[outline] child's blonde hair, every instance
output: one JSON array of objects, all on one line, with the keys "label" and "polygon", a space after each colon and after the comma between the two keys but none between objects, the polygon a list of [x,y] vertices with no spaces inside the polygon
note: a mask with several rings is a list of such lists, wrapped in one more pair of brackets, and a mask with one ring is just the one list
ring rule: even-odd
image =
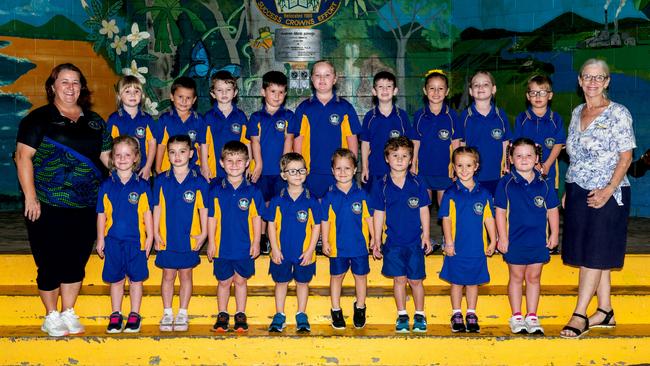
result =
[{"label": "child's blonde hair", "polygon": [[302,163],[303,167],[306,167],[306,163],[302,155],[298,153],[294,152],[290,152],[283,155],[280,160],[280,167],[281,171],[287,170],[286,169],[287,165],[292,162],[298,162]]},{"label": "child's blonde hair", "polygon": [[352,163],[355,169],[356,167],[357,169],[357,160],[353,153],[349,149],[343,148],[338,148],[333,154],[331,158],[331,167],[334,168],[336,161],[340,159],[349,159]]},{"label": "child's blonde hair", "polygon": [[477,149],[473,147],[464,146],[460,146],[453,151],[451,160],[453,164],[455,164],[457,156],[464,154],[472,156],[474,159],[476,164],[479,164],[480,160],[480,155]]},{"label": "child's blonde hair", "polygon": [[131,136],[127,135],[121,135],[113,139],[113,146],[110,153],[109,166],[111,170],[115,168],[114,163],[114,156],[116,147],[120,144],[125,144],[131,147],[136,158],[133,164],[132,170],[136,171],[140,165],[141,156],[140,149],[139,141],[135,138]]},{"label": "child's blonde hair", "polygon": [[118,82],[115,87],[116,91],[116,104],[118,109],[122,106],[121,95],[127,88],[132,87],[139,90],[143,94],[140,103],[141,105],[144,99],[144,93],[143,86],[139,79],[132,75],[124,75]]}]

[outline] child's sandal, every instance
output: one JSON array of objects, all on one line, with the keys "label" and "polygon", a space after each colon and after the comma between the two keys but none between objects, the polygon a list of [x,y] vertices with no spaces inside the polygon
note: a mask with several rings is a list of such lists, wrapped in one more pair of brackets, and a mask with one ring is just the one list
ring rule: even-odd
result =
[{"label": "child's sandal", "polygon": [[585,321],[585,325],[583,329],[581,330],[571,326],[567,325],[563,327],[562,331],[570,331],[574,333],[574,335],[566,335],[561,333],[560,336],[562,338],[573,339],[577,339],[579,338],[588,332],[590,327],[588,318],[584,315],[578,313],[574,313],[573,312],[572,317],[577,317],[582,319]]},{"label": "child's sandal", "polygon": [[597,308],[597,311],[602,313],[606,315],[605,316],[603,320],[599,323],[591,325],[590,328],[614,328],[616,325],[616,323],[611,321],[614,315],[614,310],[612,309],[608,312],[600,308]]}]

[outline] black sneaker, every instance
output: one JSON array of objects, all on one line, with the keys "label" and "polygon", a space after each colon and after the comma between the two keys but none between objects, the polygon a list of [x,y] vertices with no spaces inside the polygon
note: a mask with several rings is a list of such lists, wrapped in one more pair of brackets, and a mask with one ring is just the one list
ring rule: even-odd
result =
[{"label": "black sneaker", "polygon": [[478,323],[478,318],[476,314],[474,313],[467,313],[466,316],[466,324],[467,332],[475,333],[479,333],[480,331],[480,327]]},{"label": "black sneaker", "polygon": [[234,331],[239,332],[244,332],[248,331],[248,326],[246,314],[242,312],[237,312],[234,317],[235,321],[234,326]]},{"label": "black sneaker", "polygon": [[267,234],[263,234],[261,235],[260,244],[260,252],[263,254],[269,254],[271,250],[270,242],[268,237]]},{"label": "black sneaker", "polygon": [[215,323],[212,328],[212,331],[219,332],[227,332],[229,329],[229,314],[225,312],[221,312],[217,315],[217,319]]},{"label": "black sneaker", "polygon": [[343,314],[342,310],[338,309],[340,310],[331,310],[331,316],[332,320],[331,324],[334,329],[340,330],[345,329],[346,325],[343,315]]},{"label": "black sneaker", "polygon": [[141,323],[141,317],[138,313],[134,312],[130,312],[128,316],[126,324],[124,330],[125,333],[136,333],[140,331]]},{"label": "black sneaker", "polygon": [[462,313],[458,312],[457,312],[452,315],[451,320],[451,329],[453,333],[460,332],[466,332],[466,328],[463,319]]},{"label": "black sneaker", "polygon": [[354,302],[354,307],[353,305],[354,310],[353,321],[355,328],[359,329],[364,327],[366,323],[366,307],[362,308],[359,308],[355,305],[358,303]]},{"label": "black sneaker", "polygon": [[118,333],[122,332],[123,328],[123,317],[121,313],[116,311],[112,313],[109,317],[109,323],[106,330],[107,333]]}]

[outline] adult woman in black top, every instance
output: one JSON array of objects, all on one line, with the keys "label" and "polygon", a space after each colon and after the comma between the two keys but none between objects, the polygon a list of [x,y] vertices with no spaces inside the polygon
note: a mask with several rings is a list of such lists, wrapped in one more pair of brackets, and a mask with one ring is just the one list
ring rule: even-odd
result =
[{"label": "adult woman in black top", "polygon": [[[96,235],[96,216],[95,211],[98,187],[106,170],[111,144],[111,138],[101,117],[90,110],[90,92],[82,72],[74,64],[61,64],[54,68],[45,84],[48,104],[32,111],[20,123],[17,136],[16,159],[18,177],[25,200],[25,215],[30,245],[38,270],[37,281],[40,296],[47,314],[41,330],[53,336],[82,333],[84,329],[73,309],[85,274],[85,266],[91,253]],[[57,301],[61,297],[61,312],[57,312]]]}]

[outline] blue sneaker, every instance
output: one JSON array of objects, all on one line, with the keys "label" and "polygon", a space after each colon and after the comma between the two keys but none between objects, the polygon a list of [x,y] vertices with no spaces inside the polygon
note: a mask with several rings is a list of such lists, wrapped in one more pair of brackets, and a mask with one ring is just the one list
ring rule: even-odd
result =
[{"label": "blue sneaker", "polygon": [[406,333],[410,332],[409,325],[409,316],[407,315],[399,315],[396,322],[396,326],[395,331],[401,333]]},{"label": "blue sneaker", "polygon": [[301,313],[296,314],[296,324],[297,332],[310,332],[310,326],[307,315],[306,314],[301,312]]},{"label": "blue sneaker", "polygon": [[268,329],[269,332],[282,332],[286,326],[286,317],[285,315],[280,313],[276,313],[273,318],[271,323]]},{"label": "blue sneaker", "polygon": [[413,329],[412,327],[413,332],[426,332],[427,330],[427,326],[426,319],[424,315],[416,314],[414,316]]}]

